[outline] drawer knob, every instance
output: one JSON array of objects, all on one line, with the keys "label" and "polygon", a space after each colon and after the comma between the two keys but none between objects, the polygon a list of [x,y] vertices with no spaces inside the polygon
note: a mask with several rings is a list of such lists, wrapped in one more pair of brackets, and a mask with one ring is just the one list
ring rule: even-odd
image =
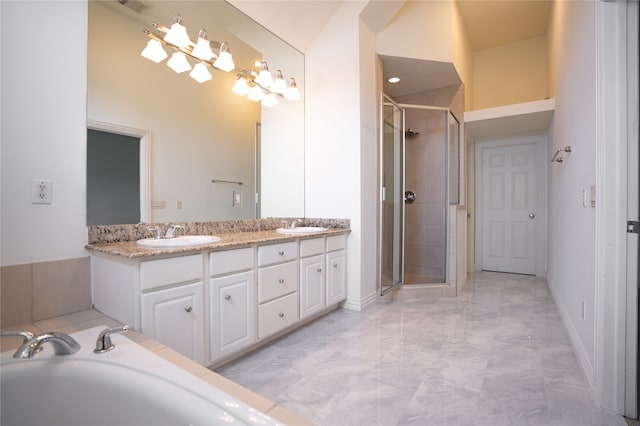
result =
[{"label": "drawer knob", "polygon": [[318,267],[320,268],[317,268],[317,272],[322,272],[322,268]]},{"label": "drawer knob", "polygon": [[277,281],[282,284],[286,281],[282,278],[281,278]]},{"label": "drawer knob", "polygon": [[186,306],[185,309],[186,312],[188,313],[192,312],[192,307],[190,306]]},{"label": "drawer knob", "polygon": [[224,299],[228,301],[229,300],[231,299],[231,295],[230,294],[226,294],[224,297]]},{"label": "drawer knob", "polygon": [[281,256],[284,256],[285,252],[283,251],[279,251],[279,253],[277,253]]},{"label": "drawer knob", "polygon": [[281,312],[277,315],[281,318],[284,318],[285,315],[284,312]]}]

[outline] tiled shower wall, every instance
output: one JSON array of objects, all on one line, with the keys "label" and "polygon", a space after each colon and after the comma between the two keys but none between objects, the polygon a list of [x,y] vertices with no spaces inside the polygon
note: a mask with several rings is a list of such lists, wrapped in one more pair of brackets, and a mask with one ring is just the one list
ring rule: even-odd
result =
[{"label": "tiled shower wall", "polygon": [[0,286],[0,326],[5,329],[10,326],[23,324],[80,311],[91,307],[90,257],[17,265],[5,266],[1,267]]}]

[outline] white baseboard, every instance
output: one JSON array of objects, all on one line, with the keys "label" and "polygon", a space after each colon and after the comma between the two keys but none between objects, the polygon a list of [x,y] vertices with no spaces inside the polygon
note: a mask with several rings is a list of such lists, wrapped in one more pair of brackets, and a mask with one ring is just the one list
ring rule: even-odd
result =
[{"label": "white baseboard", "polygon": [[595,394],[594,372],[594,368],[589,359],[588,354],[584,347],[567,309],[557,290],[551,278],[547,276],[547,283],[555,303],[558,309],[571,342],[579,363],[584,373],[593,394]]},{"label": "white baseboard", "polygon": [[378,296],[377,292],[375,292],[359,300],[347,298],[341,307],[345,309],[357,311],[361,311],[370,305],[376,302]]}]

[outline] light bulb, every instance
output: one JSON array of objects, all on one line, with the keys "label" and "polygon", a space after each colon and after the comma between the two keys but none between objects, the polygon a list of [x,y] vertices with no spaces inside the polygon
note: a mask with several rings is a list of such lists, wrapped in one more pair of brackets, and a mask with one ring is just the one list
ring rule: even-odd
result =
[{"label": "light bulb", "polygon": [[212,79],[212,75],[208,72],[207,67],[204,63],[197,63],[189,75],[192,78],[200,83],[202,83]]},{"label": "light bulb", "polygon": [[258,102],[264,99],[265,95],[264,91],[258,86],[253,86],[250,90],[247,98],[253,101]]},{"label": "light bulb", "polygon": [[271,93],[266,95],[262,101],[262,105],[263,105],[269,108],[278,105],[279,102],[274,94]]},{"label": "light bulb", "polygon": [[187,47],[191,42],[191,41],[187,33],[186,28],[182,24],[182,19],[179,13],[174,16],[174,22],[171,27],[170,31],[163,37],[165,41],[181,48]]},{"label": "light bulb", "polygon": [[216,56],[213,52],[211,48],[210,43],[207,37],[206,29],[201,29],[199,33],[197,42],[191,54],[199,59],[207,61]]},{"label": "light bulb", "polygon": [[166,64],[177,73],[181,73],[192,69],[186,58],[185,54],[181,52],[175,52]]},{"label": "light bulb", "polygon": [[276,77],[273,83],[270,88],[270,92],[271,91],[278,94],[283,94],[287,88],[287,85],[283,77],[281,70],[277,70],[276,73]]},{"label": "light bulb", "polygon": [[165,50],[164,50],[160,41],[154,39],[150,39],[147,44],[145,48],[141,53],[141,57],[142,56],[154,62],[158,63],[165,59],[168,56]]},{"label": "light bulb", "polygon": [[236,68],[229,50],[228,44],[226,42],[222,42],[220,49],[220,53],[218,59],[214,62],[214,66],[222,71],[229,72]]},{"label": "light bulb", "polygon": [[245,77],[239,76],[234,85],[231,91],[241,96],[247,95],[250,92],[250,88]]},{"label": "light bulb", "polygon": [[294,78],[290,78],[289,81],[288,86],[283,95],[286,99],[293,100],[299,100],[301,99],[301,95],[298,89]]},{"label": "light bulb", "polygon": [[261,69],[258,75],[255,79],[255,82],[261,86],[265,88],[269,88],[273,83],[273,79],[270,72],[269,71],[266,62],[262,62]]}]

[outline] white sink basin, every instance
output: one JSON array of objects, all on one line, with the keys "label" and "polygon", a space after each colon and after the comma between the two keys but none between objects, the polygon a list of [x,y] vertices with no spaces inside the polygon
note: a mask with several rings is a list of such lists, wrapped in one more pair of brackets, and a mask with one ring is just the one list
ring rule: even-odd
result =
[{"label": "white sink basin", "polygon": [[183,236],[167,239],[160,239],[150,238],[138,240],[136,244],[141,247],[148,248],[156,248],[160,249],[165,248],[176,248],[196,246],[215,243],[221,240],[219,237],[206,235],[187,235]]},{"label": "white sink basin", "polygon": [[279,228],[275,231],[282,234],[300,234],[313,233],[322,232],[327,230],[327,228],[323,227],[297,227],[295,228],[287,229],[283,228]]}]

